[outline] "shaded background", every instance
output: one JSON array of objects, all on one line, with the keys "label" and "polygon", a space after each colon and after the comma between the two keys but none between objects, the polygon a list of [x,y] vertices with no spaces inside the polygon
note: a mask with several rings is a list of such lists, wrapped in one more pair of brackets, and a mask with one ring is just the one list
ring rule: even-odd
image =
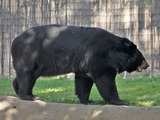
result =
[{"label": "shaded background", "polygon": [[[138,76],[142,75],[147,76],[160,76],[160,0],[0,0],[0,76],[11,77],[15,75],[12,65],[12,61],[11,56],[10,49],[12,41],[15,37],[23,32],[27,29],[33,26],[51,24],[59,24],[68,25],[85,26],[100,27],[105,29],[113,33],[122,37],[127,37],[136,44],[148,61],[150,65],[150,68],[141,74],[133,73],[132,76]],[[127,76],[131,76],[128,73]]]}]

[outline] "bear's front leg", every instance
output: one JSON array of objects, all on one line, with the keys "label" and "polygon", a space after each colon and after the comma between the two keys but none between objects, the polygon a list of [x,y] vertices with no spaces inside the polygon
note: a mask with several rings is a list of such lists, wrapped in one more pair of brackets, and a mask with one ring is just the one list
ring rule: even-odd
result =
[{"label": "bear's front leg", "polygon": [[127,102],[120,100],[117,89],[115,81],[115,77],[111,75],[103,75],[99,77],[95,80],[95,83],[97,87],[99,92],[103,98],[104,100],[110,104],[117,105],[129,105],[128,102]]}]

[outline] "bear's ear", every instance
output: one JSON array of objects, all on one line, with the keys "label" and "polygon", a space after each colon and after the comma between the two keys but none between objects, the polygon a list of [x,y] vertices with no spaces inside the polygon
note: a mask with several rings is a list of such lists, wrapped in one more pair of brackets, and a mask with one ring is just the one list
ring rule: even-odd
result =
[{"label": "bear's ear", "polygon": [[126,38],[123,38],[123,43],[126,49],[125,48],[126,52],[132,52],[137,49],[137,46]]}]

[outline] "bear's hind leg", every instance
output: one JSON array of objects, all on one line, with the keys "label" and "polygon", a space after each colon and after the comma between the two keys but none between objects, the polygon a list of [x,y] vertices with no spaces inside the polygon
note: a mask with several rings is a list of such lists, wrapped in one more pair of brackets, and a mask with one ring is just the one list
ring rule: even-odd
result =
[{"label": "bear's hind leg", "polygon": [[36,100],[40,98],[35,96],[32,94],[32,92],[36,79],[32,71],[26,71],[21,70],[17,71],[17,81],[19,86],[18,95],[20,99],[25,100]]},{"label": "bear's hind leg", "polygon": [[17,78],[15,78],[12,83],[13,85],[13,87],[17,95],[18,95],[19,88],[17,80]]},{"label": "bear's hind leg", "polygon": [[81,103],[84,104],[90,104],[94,101],[90,101],[89,98],[90,93],[93,83],[92,79],[91,79],[85,75],[80,74],[76,74],[75,79],[75,93],[78,97],[79,98]]}]

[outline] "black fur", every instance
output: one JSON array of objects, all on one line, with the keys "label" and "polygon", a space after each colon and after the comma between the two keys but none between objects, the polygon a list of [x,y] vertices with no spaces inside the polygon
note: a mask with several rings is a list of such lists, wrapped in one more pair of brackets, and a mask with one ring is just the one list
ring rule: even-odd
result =
[{"label": "black fur", "polygon": [[32,90],[36,80],[40,76],[51,76],[63,74],[73,72],[76,74],[75,81],[75,91],[81,103],[86,104],[90,103],[89,96],[93,83],[95,83],[102,97],[107,101],[112,104],[122,105],[127,103],[120,100],[118,94],[115,82],[115,78],[116,74],[125,71],[131,72],[137,69],[138,65],[139,67],[145,59],[141,53],[134,44],[127,39],[116,36],[111,33],[99,28],[81,27],[68,26],[54,25],[44,26],[34,27],[26,31],[17,37],[13,42],[12,46],[12,50],[13,63],[16,73],[16,77],[13,82],[13,86],[16,92],[21,99],[30,100],[36,99],[36,97],[32,94]]}]

